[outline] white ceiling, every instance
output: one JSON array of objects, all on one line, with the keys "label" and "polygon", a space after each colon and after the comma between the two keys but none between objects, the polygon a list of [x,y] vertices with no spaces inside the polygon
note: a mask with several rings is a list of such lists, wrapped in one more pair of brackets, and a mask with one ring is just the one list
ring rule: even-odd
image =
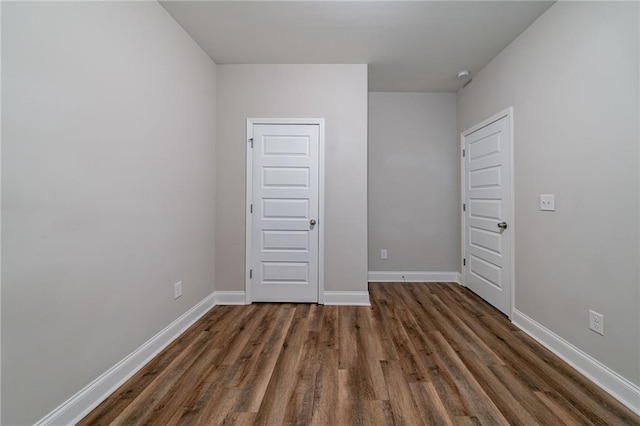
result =
[{"label": "white ceiling", "polygon": [[272,1],[161,1],[161,3],[217,64],[281,64],[316,63],[369,63],[369,91],[415,91],[419,92],[456,91],[463,84],[454,77],[459,70],[468,69],[473,74],[481,69],[547,9],[552,5],[551,1]]}]

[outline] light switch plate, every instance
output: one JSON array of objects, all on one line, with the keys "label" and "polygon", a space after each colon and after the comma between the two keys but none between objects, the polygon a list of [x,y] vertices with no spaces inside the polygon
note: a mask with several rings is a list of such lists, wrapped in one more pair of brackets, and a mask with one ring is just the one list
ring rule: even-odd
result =
[{"label": "light switch plate", "polygon": [[555,194],[540,194],[540,210],[543,211],[555,211]]}]

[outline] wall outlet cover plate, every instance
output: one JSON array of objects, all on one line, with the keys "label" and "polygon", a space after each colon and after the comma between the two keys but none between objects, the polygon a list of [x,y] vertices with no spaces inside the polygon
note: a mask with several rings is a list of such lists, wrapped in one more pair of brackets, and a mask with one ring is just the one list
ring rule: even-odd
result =
[{"label": "wall outlet cover plate", "polygon": [[543,211],[555,211],[555,194],[540,194],[540,210]]}]

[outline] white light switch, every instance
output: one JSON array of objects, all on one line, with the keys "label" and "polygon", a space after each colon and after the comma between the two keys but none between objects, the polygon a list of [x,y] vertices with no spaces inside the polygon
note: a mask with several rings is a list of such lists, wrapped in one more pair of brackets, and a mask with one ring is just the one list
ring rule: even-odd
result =
[{"label": "white light switch", "polygon": [[380,258],[383,259],[387,259],[387,249],[381,249],[380,254]]},{"label": "white light switch", "polygon": [[540,210],[543,211],[555,211],[555,195],[553,194],[540,194]]}]

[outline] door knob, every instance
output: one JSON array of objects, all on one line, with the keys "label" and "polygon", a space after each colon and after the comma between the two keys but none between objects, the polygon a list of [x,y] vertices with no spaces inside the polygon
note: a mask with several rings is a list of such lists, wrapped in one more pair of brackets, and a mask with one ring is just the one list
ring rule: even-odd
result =
[{"label": "door knob", "polygon": [[506,222],[501,222],[497,224],[498,228],[500,228],[502,230],[506,230],[508,226]]},{"label": "door knob", "polygon": [[316,220],[314,219],[310,219],[310,225],[312,226],[316,225]]}]

